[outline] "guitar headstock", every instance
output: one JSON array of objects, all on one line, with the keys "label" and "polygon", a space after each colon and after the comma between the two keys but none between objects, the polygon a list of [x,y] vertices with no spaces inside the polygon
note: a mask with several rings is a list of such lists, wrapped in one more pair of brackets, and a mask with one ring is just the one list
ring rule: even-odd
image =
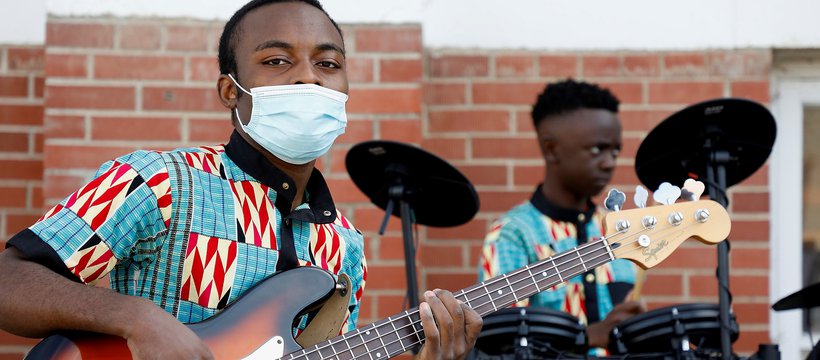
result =
[{"label": "guitar headstock", "polygon": [[701,200],[620,211],[606,214],[604,218],[605,236],[615,257],[629,259],[645,269],[655,266],[671,254],[682,242],[691,237],[708,244],[715,244],[723,240],[728,236],[731,226],[729,215],[719,203],[711,200]]}]

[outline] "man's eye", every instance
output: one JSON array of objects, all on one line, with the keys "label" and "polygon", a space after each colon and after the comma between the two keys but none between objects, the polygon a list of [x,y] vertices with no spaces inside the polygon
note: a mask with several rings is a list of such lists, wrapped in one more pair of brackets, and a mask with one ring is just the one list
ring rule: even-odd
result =
[{"label": "man's eye", "polygon": [[282,65],[286,63],[287,62],[283,59],[269,59],[271,60],[267,60],[263,63],[270,65]]},{"label": "man's eye", "polygon": [[339,64],[329,61],[322,61],[317,64],[322,67],[333,68],[340,68]]},{"label": "man's eye", "polygon": [[601,152],[601,148],[598,146],[593,146],[589,148],[591,154],[596,155],[600,154]]},{"label": "man's eye", "polygon": [[620,151],[622,150],[615,148],[617,149],[613,149],[612,152],[613,157],[618,157],[620,155]]}]

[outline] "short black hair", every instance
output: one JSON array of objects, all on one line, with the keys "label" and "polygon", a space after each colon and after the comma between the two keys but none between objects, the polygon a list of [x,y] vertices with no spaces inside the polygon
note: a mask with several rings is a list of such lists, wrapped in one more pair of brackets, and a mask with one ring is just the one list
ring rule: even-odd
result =
[{"label": "short black hair", "polygon": [[543,92],[538,96],[531,113],[534,126],[537,128],[540,122],[549,116],[564,114],[576,110],[584,108],[589,109],[601,109],[608,110],[614,113],[618,112],[619,101],[610,91],[595,84],[569,79],[548,84]]},{"label": "short black hair", "polygon": [[219,68],[221,74],[233,74],[238,82],[237,65],[235,54],[235,48],[237,39],[240,32],[238,25],[245,16],[253,10],[262,6],[275,3],[298,2],[304,3],[314,7],[322,11],[342,36],[341,28],[337,24],[324,9],[318,0],[253,0],[246,4],[236,12],[232,16],[225,25],[219,42],[218,55]]}]

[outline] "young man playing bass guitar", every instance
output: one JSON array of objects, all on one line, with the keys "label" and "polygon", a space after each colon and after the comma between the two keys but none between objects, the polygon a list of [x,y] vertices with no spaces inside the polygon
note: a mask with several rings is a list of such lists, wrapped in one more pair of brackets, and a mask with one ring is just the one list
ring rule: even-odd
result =
[{"label": "young man playing bass guitar", "polygon": [[[20,336],[39,337],[64,330],[80,330],[123,337],[134,359],[209,359],[214,356],[208,346],[184,324],[210,319],[267,276],[297,267],[316,266],[350,278],[351,297],[342,331],[355,330],[366,277],[362,235],[336,209],[322,175],[314,167],[316,159],[326,153],[346,125],[345,103],[348,91],[344,43],[340,29],[315,0],[254,0],[235,13],[225,26],[219,45],[220,75],[216,84],[217,97],[230,113],[235,130],[227,144],[160,152],[139,150],[102,165],[93,180],[46,213],[38,222],[14,236],[0,255],[0,328]],[[419,310],[425,341],[417,357],[423,359],[457,359],[465,357],[480,331],[481,317],[446,291],[426,292]],[[295,322],[293,332],[299,334],[312,319],[308,314]],[[87,286],[108,275],[112,289]],[[319,245],[318,236],[327,240]]]}]

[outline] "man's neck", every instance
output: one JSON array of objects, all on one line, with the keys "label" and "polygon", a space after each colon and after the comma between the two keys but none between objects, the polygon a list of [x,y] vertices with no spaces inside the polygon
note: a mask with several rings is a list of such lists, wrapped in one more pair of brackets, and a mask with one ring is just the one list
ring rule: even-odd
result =
[{"label": "man's neck", "polygon": [[309,162],[301,165],[296,165],[288,163],[272,155],[243,131],[239,131],[240,136],[248,142],[256,151],[260,152],[271,165],[276,167],[292,179],[296,188],[296,192],[290,209],[293,210],[301,204],[304,197],[306,187],[314,168],[315,160]]},{"label": "man's neck", "polygon": [[588,205],[590,200],[589,196],[578,194],[565,187],[556,179],[547,176],[542,187],[542,193],[547,200],[560,207],[582,211],[588,210]]},{"label": "man's neck", "polygon": [[264,155],[269,162],[287,175],[294,181],[296,188],[295,196],[292,203],[291,210],[293,210],[303,202],[306,187],[314,168],[315,160],[303,165],[296,165],[285,162],[265,152]]}]

